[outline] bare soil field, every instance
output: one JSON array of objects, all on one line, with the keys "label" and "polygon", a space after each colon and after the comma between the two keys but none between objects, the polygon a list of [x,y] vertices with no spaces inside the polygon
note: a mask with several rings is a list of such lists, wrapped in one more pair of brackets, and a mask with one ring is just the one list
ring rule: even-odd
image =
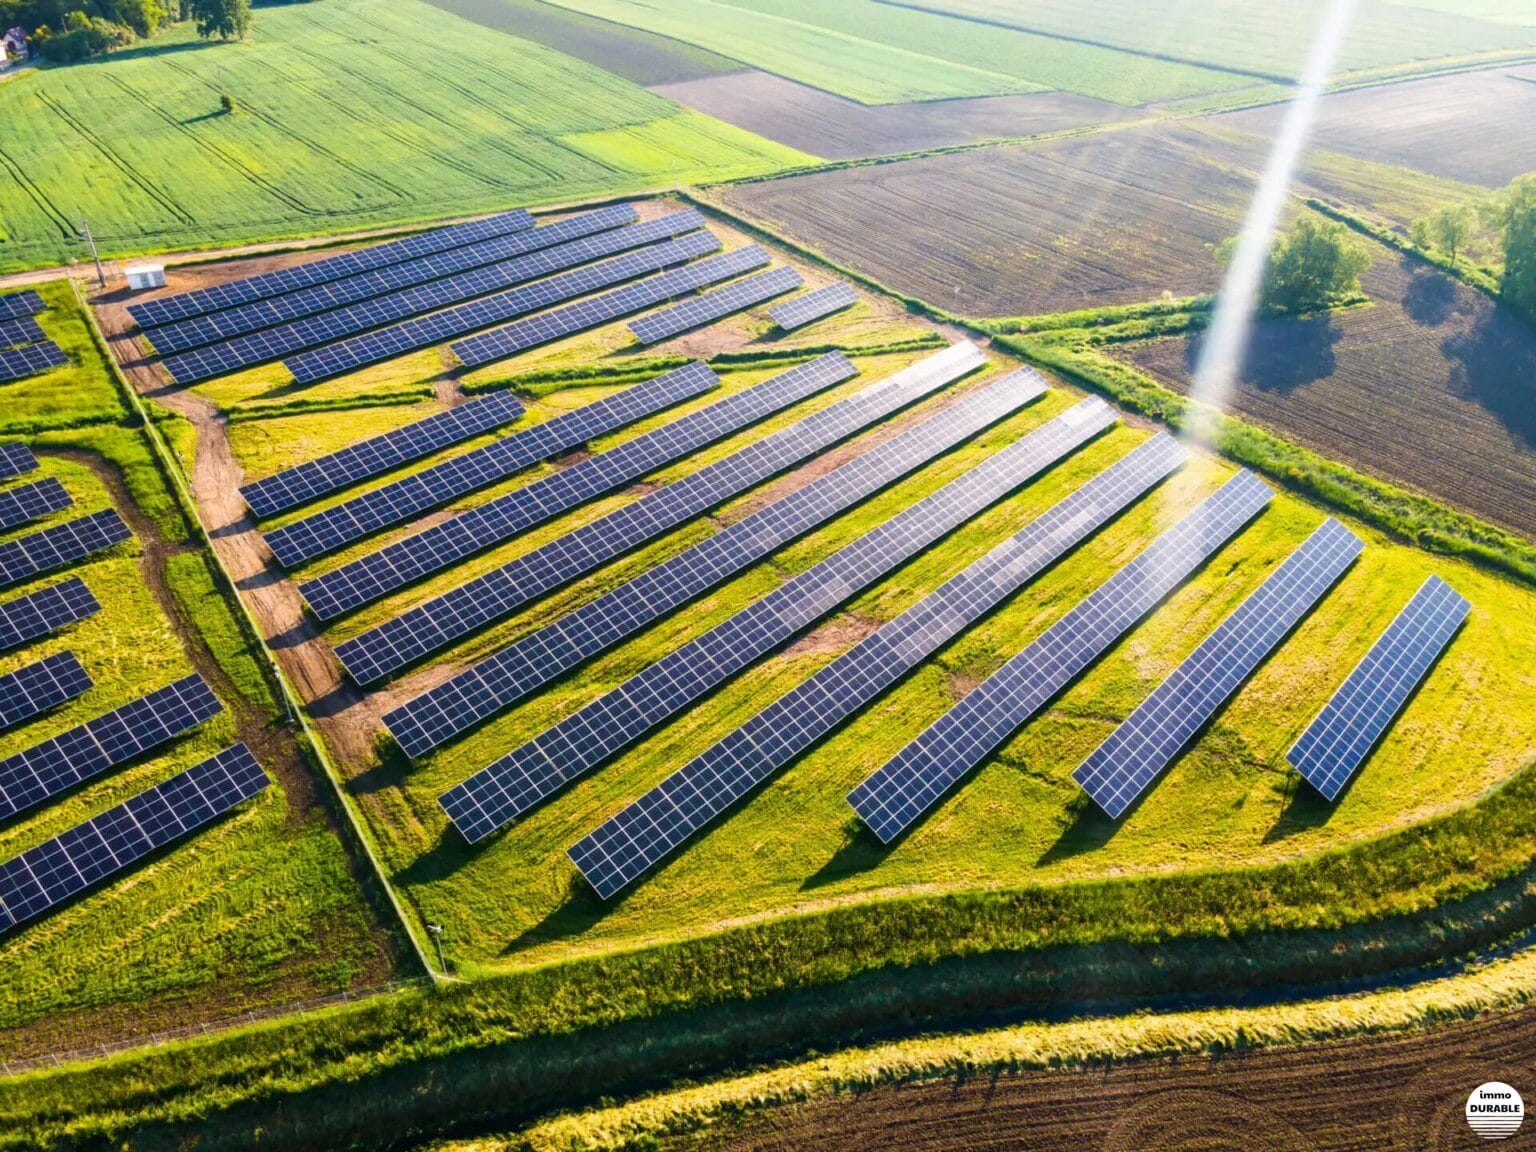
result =
[{"label": "bare soil field", "polygon": [[1377,1037],[1222,1057],[1132,1062],[1080,1071],[1034,1071],[983,1079],[893,1087],[763,1113],[719,1129],[709,1138],[676,1137],[662,1147],[757,1152],[802,1152],[833,1147],[849,1152],[919,1149],[929,1152],[1100,1150],[1104,1152],[1203,1152],[1247,1148],[1276,1152],[1452,1152],[1483,1145],[1464,1120],[1465,1097],[1480,1083],[1497,1079],[1524,1088],[1536,1049],[1536,1012],[1528,1010],[1391,1038]]},{"label": "bare soil field", "polygon": [[[1262,425],[1370,473],[1435,496],[1531,538],[1536,538],[1536,329],[1496,307],[1492,301],[1435,270],[1373,245],[1377,261],[1362,282],[1373,304],[1324,316],[1261,323],[1231,408]],[[1187,390],[1200,343],[1198,337],[1161,339],[1123,347],[1115,353],[1180,391]]]},{"label": "bare soil field", "polygon": [[[768,73],[756,70],[651,86],[654,92],[775,141],[832,160],[885,155],[1002,138],[1041,134],[1116,121],[1140,115],[1137,110],[1071,93],[1053,92],[889,105],[865,105]],[[485,0],[447,0],[456,4]]]}]

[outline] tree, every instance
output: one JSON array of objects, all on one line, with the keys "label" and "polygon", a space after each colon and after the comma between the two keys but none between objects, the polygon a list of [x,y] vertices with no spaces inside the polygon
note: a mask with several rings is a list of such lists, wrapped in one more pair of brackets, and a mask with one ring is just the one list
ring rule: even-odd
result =
[{"label": "tree", "polygon": [[251,0],[190,0],[189,8],[198,34],[205,38],[217,38],[228,41],[242,39],[249,33],[252,24],[251,9]]},{"label": "tree", "polygon": [[236,105],[234,98],[228,93],[222,93],[220,96],[220,104],[222,112],[226,115],[232,114],[235,111]]},{"label": "tree", "polygon": [[1504,252],[1504,271],[1500,294],[1511,305],[1530,316],[1536,317],[1536,176],[1526,176],[1517,181],[1510,187],[1504,214],[1503,248]]},{"label": "tree", "polygon": [[1419,248],[1432,248],[1446,252],[1454,269],[1459,254],[1463,252],[1476,234],[1478,225],[1478,214],[1470,204],[1446,206],[1424,218],[1415,221],[1411,230],[1411,238]]},{"label": "tree", "polygon": [[1371,264],[1370,251],[1354,240],[1342,224],[1303,216],[1288,235],[1277,238],[1271,248],[1261,292],[1261,304],[1268,311],[1299,312],[1326,307],[1360,291],[1359,277]]}]

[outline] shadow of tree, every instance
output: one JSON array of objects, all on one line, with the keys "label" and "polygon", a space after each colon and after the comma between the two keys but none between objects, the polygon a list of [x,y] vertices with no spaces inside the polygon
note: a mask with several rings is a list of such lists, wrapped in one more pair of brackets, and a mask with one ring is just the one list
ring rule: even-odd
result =
[{"label": "shadow of tree", "polygon": [[1442,351],[1451,362],[1451,391],[1478,404],[1497,419],[1525,448],[1536,448],[1536,327],[1505,307],[1493,306],[1480,310],[1480,315],[1468,326],[1447,336],[1442,343]]}]

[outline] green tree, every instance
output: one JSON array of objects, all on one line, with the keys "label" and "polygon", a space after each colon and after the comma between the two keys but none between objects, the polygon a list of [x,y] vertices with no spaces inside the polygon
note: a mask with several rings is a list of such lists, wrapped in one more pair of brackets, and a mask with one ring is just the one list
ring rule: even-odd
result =
[{"label": "green tree", "polygon": [[1421,248],[1434,248],[1447,254],[1454,269],[1459,254],[1463,252],[1476,235],[1478,226],[1478,213],[1472,206],[1464,204],[1448,206],[1414,222],[1411,231],[1412,241]]},{"label": "green tree", "polygon": [[[1289,234],[1276,239],[1271,248],[1261,291],[1261,306],[1267,310],[1294,313],[1326,307],[1360,292],[1359,277],[1371,264],[1370,252],[1354,239],[1343,224],[1302,216]],[[1230,243],[1217,252],[1224,258],[1230,251]]]},{"label": "green tree", "polygon": [[242,39],[249,33],[252,24],[251,9],[251,0],[190,0],[189,9],[194,20],[197,33],[204,38],[218,38],[226,41]]},{"label": "green tree", "polygon": [[1527,176],[1514,183],[1510,188],[1505,210],[1503,236],[1504,270],[1500,294],[1511,305],[1530,316],[1536,317],[1536,176]]}]

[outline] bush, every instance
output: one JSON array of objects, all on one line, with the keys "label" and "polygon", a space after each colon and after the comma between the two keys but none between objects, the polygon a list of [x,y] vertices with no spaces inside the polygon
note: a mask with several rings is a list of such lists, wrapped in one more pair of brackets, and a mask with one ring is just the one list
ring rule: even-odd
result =
[{"label": "bush", "polygon": [[227,115],[235,112],[236,104],[233,97],[228,93],[222,93],[220,96],[220,106],[223,113]]},{"label": "bush", "polygon": [[63,32],[54,32],[46,26],[38,28],[31,40],[33,50],[45,59],[59,63],[74,62],[105,53],[114,48],[125,46],[134,42],[134,33],[127,27],[98,18],[87,17],[81,10],[66,13]]}]

